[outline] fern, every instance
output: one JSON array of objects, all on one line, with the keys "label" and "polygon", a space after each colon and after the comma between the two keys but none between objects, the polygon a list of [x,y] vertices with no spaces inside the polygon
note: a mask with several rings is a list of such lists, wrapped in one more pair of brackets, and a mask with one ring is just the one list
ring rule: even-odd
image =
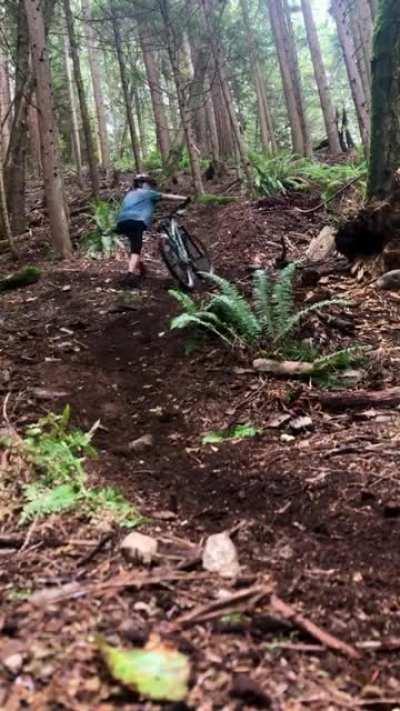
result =
[{"label": "fern", "polygon": [[39,483],[34,483],[24,487],[24,495],[27,502],[24,506],[21,518],[21,523],[25,523],[35,518],[42,518],[49,515],[61,513],[76,507],[83,497],[82,492],[71,484],[61,484],[53,488],[45,488]]},{"label": "fern", "polygon": [[194,314],[198,312],[198,306],[194,300],[186,293],[175,289],[170,289],[169,293],[184,309],[185,313],[190,314]]},{"label": "fern", "polygon": [[92,218],[95,225],[95,230],[84,236],[81,242],[81,247],[88,257],[95,259],[99,259],[105,257],[110,257],[116,249],[118,238],[115,232],[116,219],[119,208],[118,203],[98,200],[91,204],[93,214]]},{"label": "fern", "polygon": [[274,337],[274,324],[272,302],[272,291],[273,285],[271,280],[265,270],[257,270],[254,275],[253,282],[253,297],[255,313],[259,322],[262,334],[271,339]]},{"label": "fern", "polygon": [[276,342],[283,338],[289,333],[288,324],[293,317],[294,311],[293,285],[296,267],[296,263],[291,263],[281,271],[273,288],[271,298],[272,304],[273,340]]},{"label": "fern", "polygon": [[259,337],[261,333],[261,329],[260,324],[250,305],[245,298],[234,285],[227,280],[216,275],[208,274],[207,278],[218,286],[221,293],[213,297],[208,305],[207,310],[213,312],[223,321],[229,323],[231,327],[237,334],[241,338],[247,342],[255,342]]}]

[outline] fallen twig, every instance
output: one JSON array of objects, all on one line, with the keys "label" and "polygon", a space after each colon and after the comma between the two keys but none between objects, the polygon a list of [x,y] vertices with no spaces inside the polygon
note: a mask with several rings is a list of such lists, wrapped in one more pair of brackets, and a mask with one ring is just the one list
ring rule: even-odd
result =
[{"label": "fallen twig", "polygon": [[340,640],[324,630],[298,612],[291,606],[273,593],[271,596],[271,606],[273,610],[300,629],[316,639],[323,645],[352,659],[359,659],[361,655],[356,648]]},{"label": "fallen twig", "polygon": [[339,189],[330,197],[324,201],[320,202],[317,206],[305,210],[294,206],[293,210],[299,212],[303,214],[311,214],[325,207],[337,197],[346,191],[350,187],[357,182],[361,180],[364,177],[360,175],[354,178]]},{"label": "fallen twig", "polygon": [[271,587],[267,582],[266,584],[253,586],[244,590],[239,591],[220,599],[212,601],[213,602],[201,606],[182,616],[175,621],[176,626],[183,626],[195,623],[206,616],[215,611],[223,609],[227,607],[231,607],[233,603],[238,603],[255,596],[260,599],[259,596],[265,597],[271,593]]},{"label": "fallen twig", "polygon": [[113,539],[114,535],[114,532],[109,532],[104,535],[94,547],[91,551],[81,558],[76,564],[80,567],[85,565],[92,561],[92,560],[102,549],[109,541]]}]

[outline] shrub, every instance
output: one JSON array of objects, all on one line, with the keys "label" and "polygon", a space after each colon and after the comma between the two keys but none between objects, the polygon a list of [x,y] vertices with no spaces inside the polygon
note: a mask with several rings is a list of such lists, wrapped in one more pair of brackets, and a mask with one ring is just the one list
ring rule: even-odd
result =
[{"label": "shrub", "polygon": [[98,200],[90,204],[93,212],[92,218],[96,228],[91,232],[83,237],[81,241],[81,247],[87,256],[91,258],[98,259],[111,256],[115,250],[118,242],[118,237],[115,233],[116,220],[119,208],[118,202],[110,202]]}]

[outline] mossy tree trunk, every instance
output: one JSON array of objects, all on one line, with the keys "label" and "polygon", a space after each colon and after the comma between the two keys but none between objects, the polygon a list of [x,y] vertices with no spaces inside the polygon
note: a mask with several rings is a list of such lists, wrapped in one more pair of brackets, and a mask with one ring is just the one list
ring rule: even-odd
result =
[{"label": "mossy tree trunk", "polygon": [[372,70],[372,115],[370,161],[368,187],[368,199],[386,200],[392,198],[395,191],[396,174],[400,167],[400,4],[399,0],[380,0],[374,38]]}]

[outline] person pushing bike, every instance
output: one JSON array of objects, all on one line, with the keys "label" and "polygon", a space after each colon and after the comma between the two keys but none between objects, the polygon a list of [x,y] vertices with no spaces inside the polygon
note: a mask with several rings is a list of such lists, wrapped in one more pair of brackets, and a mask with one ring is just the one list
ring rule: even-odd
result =
[{"label": "person pushing bike", "polygon": [[146,268],[141,255],[143,244],[143,234],[152,223],[156,205],[161,199],[190,202],[190,197],[172,194],[165,194],[158,191],[156,181],[150,176],[146,174],[140,174],[135,177],[131,188],[124,198],[117,218],[116,233],[127,238],[130,246],[130,252],[128,266],[128,272],[124,280],[125,285],[133,287],[138,286],[141,280],[146,274]]}]

